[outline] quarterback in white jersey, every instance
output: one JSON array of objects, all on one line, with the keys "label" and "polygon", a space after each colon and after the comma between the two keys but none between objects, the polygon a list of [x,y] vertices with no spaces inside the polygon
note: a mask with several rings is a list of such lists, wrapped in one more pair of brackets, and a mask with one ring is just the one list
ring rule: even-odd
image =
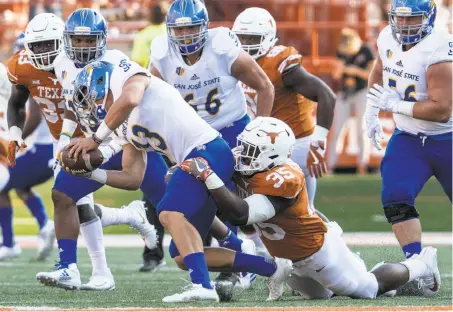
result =
[{"label": "quarterback in white jersey", "polygon": [[[436,14],[436,3],[430,0],[416,0],[410,1],[394,0],[389,15],[389,25],[381,33],[378,39],[378,58],[369,78],[369,88],[366,117],[368,134],[378,149],[382,130],[378,118],[379,109],[392,112],[396,123],[396,129],[387,147],[386,152],[381,164],[381,173],[383,181],[382,200],[385,215],[390,223],[406,257],[410,257],[421,252],[421,226],[415,206],[415,199],[425,183],[434,175],[451,201],[452,189],[452,66],[453,44],[451,35],[437,30],[433,27]],[[439,286],[431,291],[437,294]],[[440,286],[440,280],[435,284]]]},{"label": "quarterback in white jersey", "polygon": [[[148,247],[152,248],[156,242],[155,228],[147,222],[144,206],[141,201],[134,201],[123,209],[110,208],[97,204],[93,206],[91,194],[103,185],[73,176],[60,169],[55,178],[55,185],[52,192],[52,197],[55,206],[56,224],[65,224],[57,234],[57,241],[60,253],[60,266],[55,272],[39,272],[37,278],[42,284],[70,289],[107,290],[116,288],[113,277],[107,265],[102,237],[102,226],[117,224],[127,224],[137,229],[145,240]],[[59,151],[69,143],[78,123],[75,115],[70,112],[73,108],[71,95],[73,91],[72,83],[77,74],[82,70],[84,64],[102,58],[118,65],[121,70],[113,79],[117,83],[116,87],[121,88],[121,83],[128,79],[127,72],[147,71],[139,66],[131,68],[128,57],[118,50],[106,51],[105,41],[107,32],[105,20],[100,14],[90,9],[79,9],[72,13],[65,25],[63,36],[63,49],[52,64],[55,74],[63,89],[62,93],[66,101],[66,107],[65,116],[57,148]],[[79,221],[81,225],[80,229],[87,242],[88,250],[93,266],[93,272],[89,282],[82,285],[76,263],[77,238]],[[155,190],[155,202],[159,201],[163,195],[165,187],[164,177],[167,168],[164,161],[159,155],[155,154],[152,171],[156,176],[153,184],[146,186]],[[121,147],[114,144],[107,144],[100,148],[104,157],[104,166],[111,168],[121,169]],[[94,130],[91,123],[80,123],[82,130],[89,136]],[[106,112],[100,106],[96,114],[97,118],[103,118]],[[81,204],[80,200],[88,197],[91,201]]]},{"label": "quarterback in white jersey", "polygon": [[236,138],[250,120],[247,114],[247,108],[244,94],[240,81],[255,88],[258,94],[258,115],[269,116],[274,98],[274,89],[270,81],[262,70],[251,57],[240,48],[240,42],[235,34],[228,29],[223,27],[208,29],[209,20],[207,11],[203,3],[198,0],[175,0],[170,7],[166,22],[168,34],[157,37],[151,44],[150,59],[150,70],[152,74],[163,79],[177,89],[188,104],[207,122],[215,129],[219,131],[232,148],[236,146]]},{"label": "quarterback in white jersey", "polygon": [[[101,169],[97,169],[87,175],[90,179],[119,188],[128,189],[135,189],[150,177],[143,174],[146,163],[145,151],[154,150],[165,154],[177,164],[182,165],[185,160],[194,157],[202,157],[210,160],[220,173],[215,183],[231,183],[234,162],[232,153],[226,141],[222,139],[217,131],[199,117],[193,109],[189,107],[174,87],[154,76],[134,75],[123,85],[121,95],[112,91],[115,65],[105,62],[95,62],[86,66],[76,79],[73,103],[79,118],[91,120],[98,104],[106,105],[107,115],[93,136],[72,144],[70,153],[76,157],[98,147],[111,133],[115,133],[123,143],[123,168],[121,172]],[[210,282],[208,269],[215,271],[250,272],[269,277],[270,300],[276,300],[280,298],[285,282],[291,271],[291,264],[290,260],[276,259],[272,260],[223,248],[216,249],[217,257],[212,258],[213,250],[209,251],[210,257],[205,257],[201,238],[205,237],[215,217],[216,209],[212,203],[206,188],[202,183],[178,168],[171,174],[164,197],[157,207],[160,220],[172,236],[173,240],[170,246],[170,254],[181,269],[189,270],[193,286],[181,293],[163,298],[163,302],[185,302],[197,300],[219,301],[219,297]],[[244,260],[236,260],[247,258],[248,265],[244,265]],[[228,263],[217,259],[229,259]]]}]

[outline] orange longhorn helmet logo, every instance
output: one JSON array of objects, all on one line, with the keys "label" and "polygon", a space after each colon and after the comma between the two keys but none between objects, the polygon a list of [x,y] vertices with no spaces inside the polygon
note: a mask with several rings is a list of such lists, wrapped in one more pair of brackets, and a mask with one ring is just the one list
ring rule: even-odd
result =
[{"label": "orange longhorn helmet logo", "polygon": [[278,132],[270,132],[262,131],[270,137],[272,145],[273,144],[274,144],[276,139],[280,134],[281,133],[285,132],[283,131],[276,133]]}]

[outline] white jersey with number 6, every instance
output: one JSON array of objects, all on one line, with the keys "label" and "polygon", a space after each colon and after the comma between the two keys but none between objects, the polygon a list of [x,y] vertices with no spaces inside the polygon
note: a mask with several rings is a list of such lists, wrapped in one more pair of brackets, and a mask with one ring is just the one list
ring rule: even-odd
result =
[{"label": "white jersey with number 6", "polygon": [[150,56],[151,64],[158,69],[163,79],[177,89],[188,104],[207,122],[216,130],[220,130],[229,124],[243,117],[247,112],[247,105],[241,84],[231,73],[231,67],[241,51],[240,43],[236,35],[224,27],[209,29],[208,38],[204,46],[200,59],[194,65],[187,65],[180,54],[169,41],[166,35],[160,36],[152,41]]},{"label": "white jersey with number 6", "polygon": [[[403,51],[401,45],[393,38],[390,26],[387,26],[380,34],[377,41],[378,50],[383,66],[383,82],[385,88],[392,88],[397,90],[404,101],[420,101],[428,99],[427,72],[428,68],[432,65],[444,62],[452,62],[453,58],[453,42],[451,34],[439,31],[434,28],[432,33],[407,51]],[[393,114],[397,128],[406,132],[413,134],[422,133],[428,135],[434,135],[452,132],[452,118],[446,123],[426,121],[398,114]]]}]

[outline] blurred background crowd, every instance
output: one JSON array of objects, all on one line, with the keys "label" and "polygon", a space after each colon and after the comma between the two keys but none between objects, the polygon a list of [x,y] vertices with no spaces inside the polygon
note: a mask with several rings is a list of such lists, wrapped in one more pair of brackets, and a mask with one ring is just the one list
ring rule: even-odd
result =
[{"label": "blurred background crowd", "polygon": [[[357,68],[370,69],[373,63],[376,47],[375,43],[380,30],[386,26],[391,0],[205,0],[211,22],[210,27],[224,26],[231,27],[237,15],[248,7],[258,6],[266,9],[275,17],[281,44],[293,46],[303,54],[305,68],[325,81],[338,93],[334,124],[330,132],[327,153],[328,164],[331,170],[348,171],[364,174],[377,168],[384,153],[371,147],[363,130],[363,115],[366,103],[365,94],[367,76]],[[108,48],[121,50],[143,66],[147,66],[149,49],[152,39],[158,35],[166,32],[165,23],[165,15],[170,1],[150,0],[77,0],[0,0],[0,61],[5,62],[12,53],[14,40],[24,29],[29,20],[37,14],[44,12],[52,12],[64,19],[77,8],[90,7],[100,11],[109,23]],[[452,0],[435,0],[438,8],[436,26],[450,32],[452,28],[451,18]],[[383,128],[389,138],[395,126],[391,116],[382,115]]]}]

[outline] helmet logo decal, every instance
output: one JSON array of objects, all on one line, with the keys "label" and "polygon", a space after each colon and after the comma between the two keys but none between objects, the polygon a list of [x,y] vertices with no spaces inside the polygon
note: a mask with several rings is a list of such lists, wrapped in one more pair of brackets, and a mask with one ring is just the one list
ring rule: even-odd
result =
[{"label": "helmet logo decal", "polygon": [[81,12],[81,20],[82,24],[84,24],[87,16],[86,11],[84,8]]},{"label": "helmet logo decal", "polygon": [[268,136],[270,137],[272,145],[273,144],[274,144],[276,139],[280,134],[284,132],[285,131],[277,132],[279,133],[275,132],[267,132],[263,130],[260,130],[263,132]]}]

